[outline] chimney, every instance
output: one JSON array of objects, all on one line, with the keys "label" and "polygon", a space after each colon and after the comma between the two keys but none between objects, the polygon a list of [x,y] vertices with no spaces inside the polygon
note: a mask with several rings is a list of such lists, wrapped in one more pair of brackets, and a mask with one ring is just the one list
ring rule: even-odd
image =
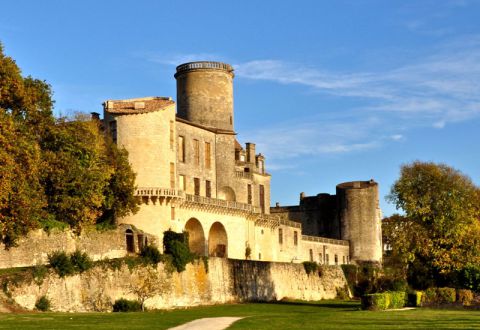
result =
[{"label": "chimney", "polygon": [[255,144],[253,143],[246,143],[246,153],[247,159],[245,160],[249,163],[255,163]]}]

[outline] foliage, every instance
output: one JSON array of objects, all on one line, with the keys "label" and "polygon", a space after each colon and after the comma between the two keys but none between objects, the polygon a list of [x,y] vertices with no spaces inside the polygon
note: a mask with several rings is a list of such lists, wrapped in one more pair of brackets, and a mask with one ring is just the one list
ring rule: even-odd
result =
[{"label": "foliage", "polygon": [[61,231],[62,231],[68,228],[70,226],[64,222],[56,220],[51,216],[46,216],[46,217],[40,220],[40,225],[44,231],[50,234],[53,230],[57,229]]},{"label": "foliage", "polygon": [[458,281],[460,284],[460,286],[474,291],[480,293],[480,264],[469,264],[464,267],[458,272]]},{"label": "foliage", "polygon": [[457,291],[457,298],[456,300],[464,306],[470,306],[472,303],[474,299],[474,295],[472,291],[467,289],[460,289],[458,290]]},{"label": "foliage", "polygon": [[423,296],[422,305],[435,305],[450,304],[456,302],[456,290],[453,288],[444,287],[444,288],[431,287],[426,289]]},{"label": "foliage", "polygon": [[161,254],[157,247],[152,245],[146,245],[142,247],[140,254],[143,259],[149,263],[156,265],[157,264],[162,260],[161,258]]},{"label": "foliage", "polygon": [[383,292],[385,293],[381,293],[367,294],[361,297],[361,303],[362,309],[367,310],[385,310],[389,308],[390,304],[390,300],[391,296],[388,292]]},{"label": "foliage", "polygon": [[32,268],[32,276],[34,280],[37,285],[41,285],[48,274],[48,269],[46,266],[42,265],[39,265]]},{"label": "foliage", "polygon": [[71,254],[70,257],[71,262],[73,266],[75,272],[82,273],[87,270],[91,268],[93,265],[93,263],[91,259],[86,252],[82,252],[78,250],[77,250]]},{"label": "foliage", "polygon": [[35,308],[40,311],[49,311],[50,309],[51,304],[49,300],[46,296],[42,296],[37,300],[35,304]]},{"label": "foliage", "polygon": [[439,284],[448,285],[454,282],[453,274],[461,269],[468,263],[480,264],[480,191],[470,179],[458,171],[444,164],[424,163],[418,161],[402,167],[400,177],[393,186],[388,199],[405,212],[405,216],[395,215],[383,221],[383,228],[386,242],[392,249],[391,257],[401,264],[412,285],[421,288]]},{"label": "foliage", "polygon": [[113,306],[113,312],[137,312],[142,310],[142,308],[141,304],[137,301],[133,300],[129,300],[122,298],[116,300]]},{"label": "foliage", "polygon": [[137,296],[142,310],[143,312],[145,309],[145,301],[148,299],[160,294],[162,294],[166,291],[168,287],[168,283],[166,277],[151,266],[147,266],[143,268],[138,268],[136,275],[129,284],[129,291]]},{"label": "foliage", "polygon": [[402,308],[404,307],[407,301],[407,296],[405,291],[388,291],[388,294],[390,294],[390,304],[389,308],[393,309],[397,309]]},{"label": "foliage", "polygon": [[315,262],[308,261],[304,261],[303,264],[305,271],[309,276],[310,273],[314,273],[317,272],[318,268],[318,264]]},{"label": "foliage", "polygon": [[58,273],[60,277],[63,277],[74,274],[75,270],[75,269],[68,255],[63,251],[57,251],[48,255],[48,257],[49,263],[54,270]]},{"label": "foliage", "polygon": [[89,119],[85,116],[77,116],[72,119],[63,118],[55,119],[52,113],[53,101],[50,86],[43,81],[29,77],[24,77],[13,59],[4,55],[3,48],[0,43],[0,242],[8,248],[15,245],[17,240],[30,230],[41,227],[48,231],[59,226],[59,222],[64,222],[79,232],[86,225],[107,221],[112,224],[117,216],[123,216],[137,211],[137,201],[134,196],[134,186],[135,176],[128,162],[128,156],[125,150],[119,148],[110,140],[105,138],[98,121]]},{"label": "foliage", "polygon": [[176,268],[177,272],[181,272],[185,270],[186,265],[194,260],[194,256],[190,251],[188,243],[188,233],[185,232],[181,233],[177,233],[173,231],[169,230],[164,232],[163,242],[164,248],[164,253],[172,256],[172,265]]}]

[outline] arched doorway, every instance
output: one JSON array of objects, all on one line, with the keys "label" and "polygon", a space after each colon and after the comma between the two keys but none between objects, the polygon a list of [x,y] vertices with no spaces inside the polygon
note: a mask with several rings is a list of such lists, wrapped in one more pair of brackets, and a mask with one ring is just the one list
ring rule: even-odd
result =
[{"label": "arched doorway", "polygon": [[187,221],[185,227],[185,231],[187,231],[189,235],[189,245],[190,251],[199,255],[206,255],[205,242],[205,238],[203,228],[200,222],[196,218],[192,218]]},{"label": "arched doorway", "polygon": [[227,252],[228,244],[228,240],[226,231],[223,225],[219,222],[215,222],[211,227],[209,233],[208,245],[209,247],[209,256],[220,257],[224,258],[228,257]]},{"label": "arched doorway", "polygon": [[134,239],[134,235],[132,230],[131,229],[127,229],[125,232],[126,246],[127,252],[131,253],[135,252]]},{"label": "arched doorway", "polygon": [[218,198],[223,200],[230,201],[236,201],[236,196],[234,191],[231,187],[225,186],[218,190]]}]

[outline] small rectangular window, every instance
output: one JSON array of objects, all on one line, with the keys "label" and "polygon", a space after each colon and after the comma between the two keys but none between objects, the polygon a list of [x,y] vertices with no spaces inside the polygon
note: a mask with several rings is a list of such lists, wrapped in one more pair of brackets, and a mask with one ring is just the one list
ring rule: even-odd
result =
[{"label": "small rectangular window", "polygon": [[211,195],[211,181],[207,180],[204,182],[206,183],[205,188],[206,186],[206,192],[205,190],[206,197],[209,197],[210,199]]},{"label": "small rectangular window", "polygon": [[297,246],[298,244],[298,232],[296,231],[294,231],[294,245]]},{"label": "small rectangular window", "polygon": [[175,207],[172,206],[171,209],[171,220],[175,220]]},{"label": "small rectangular window", "polygon": [[178,156],[178,160],[181,162],[185,162],[185,138],[182,136],[178,136],[178,151],[177,149]]},{"label": "small rectangular window", "polygon": [[194,139],[193,141],[194,143],[194,164],[197,166],[201,165],[200,164],[200,147],[199,140]]},{"label": "small rectangular window", "polygon": [[313,256],[313,251],[311,248],[309,251],[310,262],[313,262],[314,261]]},{"label": "small rectangular window", "polygon": [[211,146],[209,142],[205,142],[205,168],[207,169],[211,169]]},{"label": "small rectangular window", "polygon": [[265,198],[264,187],[263,185],[259,185],[259,203],[261,210],[262,213],[265,213]]},{"label": "small rectangular window", "polygon": [[252,186],[251,184],[247,184],[247,203],[251,205],[252,203]]},{"label": "small rectangular window", "polygon": [[343,264],[347,263],[345,261],[345,256],[343,256],[342,260],[343,258]]},{"label": "small rectangular window", "polygon": [[326,254],[325,257],[325,264],[328,265],[329,265],[329,254]]},{"label": "small rectangular window", "polygon": [[200,179],[198,178],[194,178],[194,194],[198,196],[200,195]]},{"label": "small rectangular window", "polygon": [[178,188],[180,190],[186,191],[186,184],[185,175],[179,175],[179,179]]},{"label": "small rectangular window", "polygon": [[278,230],[279,237],[278,235],[279,244],[283,244],[283,230],[284,229],[280,228]]},{"label": "small rectangular window", "polygon": [[322,253],[319,253],[319,264],[323,264],[323,260]]},{"label": "small rectangular window", "polygon": [[175,189],[175,165],[172,161],[170,164],[170,187],[171,189]]},{"label": "small rectangular window", "polygon": [[338,257],[335,253],[334,257],[335,265],[338,265]]}]

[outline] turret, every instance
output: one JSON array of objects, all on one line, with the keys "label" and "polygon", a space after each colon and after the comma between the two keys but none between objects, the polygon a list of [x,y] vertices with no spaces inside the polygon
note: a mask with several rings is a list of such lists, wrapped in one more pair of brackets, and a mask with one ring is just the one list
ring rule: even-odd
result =
[{"label": "turret", "polygon": [[337,185],[336,190],[338,207],[337,207],[340,224],[340,234],[342,239],[350,241],[350,259],[354,262],[381,262],[382,257],[381,228],[381,212],[379,207],[378,194],[378,184],[373,180],[368,181],[361,181],[347,182]]},{"label": "turret", "polygon": [[219,62],[215,62],[201,61],[182,64],[177,67],[175,77],[177,81],[177,116],[181,118],[197,124],[225,131],[234,131],[233,116],[233,85],[234,71],[231,65]]}]

